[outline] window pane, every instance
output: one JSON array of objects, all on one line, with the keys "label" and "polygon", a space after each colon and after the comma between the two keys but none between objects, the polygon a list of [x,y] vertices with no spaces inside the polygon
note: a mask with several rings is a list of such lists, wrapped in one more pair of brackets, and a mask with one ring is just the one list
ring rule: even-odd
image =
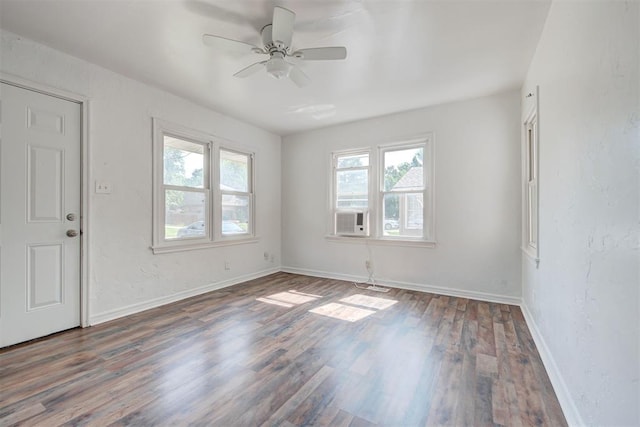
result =
[{"label": "window pane", "polygon": [[165,239],[202,237],[206,236],[205,210],[205,194],[201,192],[192,192],[173,190],[165,190]]},{"label": "window pane", "polygon": [[405,194],[404,196],[406,199],[405,225],[407,230],[419,230],[421,236],[423,225],[423,194],[421,193]]},{"label": "window pane", "polygon": [[164,162],[164,184],[168,185],[185,186],[199,188],[204,188],[204,178],[203,174],[204,166],[204,154],[205,148],[203,144],[200,144],[164,135],[164,150],[163,154]]},{"label": "window pane", "polygon": [[383,206],[383,236],[423,237],[423,224],[424,220],[423,215],[423,192],[415,193],[385,194]]},{"label": "window pane", "polygon": [[336,191],[336,207],[340,209],[349,208],[367,208],[368,204],[368,170],[338,170],[336,173],[337,186]]},{"label": "window pane", "polygon": [[384,194],[383,215],[383,236],[398,236],[399,234],[400,222],[399,224],[400,194]]},{"label": "window pane", "polygon": [[536,169],[536,123],[531,123],[527,125],[527,129],[528,163],[528,181],[532,181],[536,179],[537,170]]},{"label": "window pane", "polygon": [[358,154],[356,155],[339,156],[337,159],[337,168],[365,167],[369,166],[369,154]]},{"label": "window pane", "polygon": [[250,192],[249,187],[249,155],[220,150],[220,190],[227,191]]},{"label": "window pane", "polygon": [[532,181],[534,178],[534,169],[535,171],[534,162],[534,156],[533,131],[531,127],[528,127],[527,131],[528,161],[528,181]]},{"label": "window pane", "polygon": [[222,234],[227,235],[240,234],[249,232],[249,221],[250,203],[249,196],[241,196],[224,194],[222,197]]},{"label": "window pane", "polygon": [[424,187],[423,164],[423,147],[414,148],[390,151],[384,151],[384,191],[395,191],[422,190]]},{"label": "window pane", "polygon": [[528,183],[527,205],[528,235],[528,244],[535,248],[537,245],[537,208],[538,204],[537,199],[537,186],[535,181]]}]

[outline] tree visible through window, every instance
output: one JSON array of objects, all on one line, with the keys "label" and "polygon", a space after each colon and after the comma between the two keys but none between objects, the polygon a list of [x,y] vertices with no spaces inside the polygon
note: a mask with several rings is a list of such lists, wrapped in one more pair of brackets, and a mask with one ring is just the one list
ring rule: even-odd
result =
[{"label": "tree visible through window", "polygon": [[214,137],[153,118],[154,164],[153,247],[155,253],[212,246],[233,240],[237,242],[254,236],[253,218],[254,214],[253,170],[254,155],[227,147],[221,148]]},{"label": "tree visible through window", "polygon": [[423,237],[424,211],[423,203],[426,186],[423,163],[424,155],[424,145],[410,147],[390,148],[382,150],[383,162],[382,202],[383,220],[383,232],[385,236]]},{"label": "tree visible through window", "polygon": [[[367,218],[373,218],[368,224],[372,226],[369,235],[390,240],[424,241],[433,244],[434,233],[433,202],[433,135],[426,134],[398,143],[378,146],[377,150],[373,147],[366,149],[334,152],[332,158],[332,203],[331,210],[333,230],[337,235],[337,218],[340,211],[367,211]],[[377,183],[375,191],[371,183]],[[341,219],[349,216],[340,215]]]},{"label": "tree visible through window", "polygon": [[233,235],[237,234],[250,233],[250,224],[252,192],[251,178],[250,174],[251,170],[251,155],[222,149],[220,151],[220,182],[222,217],[221,229],[222,235]]},{"label": "tree visible through window", "polygon": [[[208,183],[204,176],[205,160],[205,151],[208,158],[208,147],[204,144],[183,139],[168,135],[163,136],[163,175],[165,211],[164,239],[205,237],[209,229],[207,215],[206,201],[208,196]],[[192,223],[197,225],[191,227]]]}]

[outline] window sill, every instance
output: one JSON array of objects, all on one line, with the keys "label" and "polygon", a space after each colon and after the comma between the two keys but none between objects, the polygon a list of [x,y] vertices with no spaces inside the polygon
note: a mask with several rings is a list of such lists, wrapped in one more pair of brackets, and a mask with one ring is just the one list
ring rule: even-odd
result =
[{"label": "window sill", "polygon": [[338,243],[370,244],[384,246],[392,246],[413,247],[436,248],[436,242],[427,240],[387,238],[371,237],[353,237],[345,236],[327,235],[325,237],[328,241]]},{"label": "window sill", "polygon": [[196,243],[161,246],[163,245],[150,247],[154,254],[158,254],[178,252],[196,250],[228,246],[246,244],[256,243],[259,241],[259,237],[255,236],[238,238],[221,240],[213,242]]}]

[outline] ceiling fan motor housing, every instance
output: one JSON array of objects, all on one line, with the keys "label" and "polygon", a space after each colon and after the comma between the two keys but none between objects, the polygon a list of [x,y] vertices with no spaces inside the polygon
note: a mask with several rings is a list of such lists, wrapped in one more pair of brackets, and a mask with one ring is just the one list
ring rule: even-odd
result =
[{"label": "ceiling fan motor housing", "polygon": [[286,46],[283,42],[279,41],[274,41],[272,38],[272,24],[267,24],[269,25],[264,26],[261,32],[262,40],[265,50],[270,54],[277,52],[281,52],[285,57],[289,52],[291,46]]}]

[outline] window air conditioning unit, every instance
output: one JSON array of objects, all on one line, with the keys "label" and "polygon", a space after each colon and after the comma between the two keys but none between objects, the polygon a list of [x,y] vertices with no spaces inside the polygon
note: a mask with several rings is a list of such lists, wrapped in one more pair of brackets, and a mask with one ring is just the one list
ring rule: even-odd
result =
[{"label": "window air conditioning unit", "polygon": [[368,211],[339,211],[335,213],[335,234],[343,236],[369,236],[368,217]]}]

